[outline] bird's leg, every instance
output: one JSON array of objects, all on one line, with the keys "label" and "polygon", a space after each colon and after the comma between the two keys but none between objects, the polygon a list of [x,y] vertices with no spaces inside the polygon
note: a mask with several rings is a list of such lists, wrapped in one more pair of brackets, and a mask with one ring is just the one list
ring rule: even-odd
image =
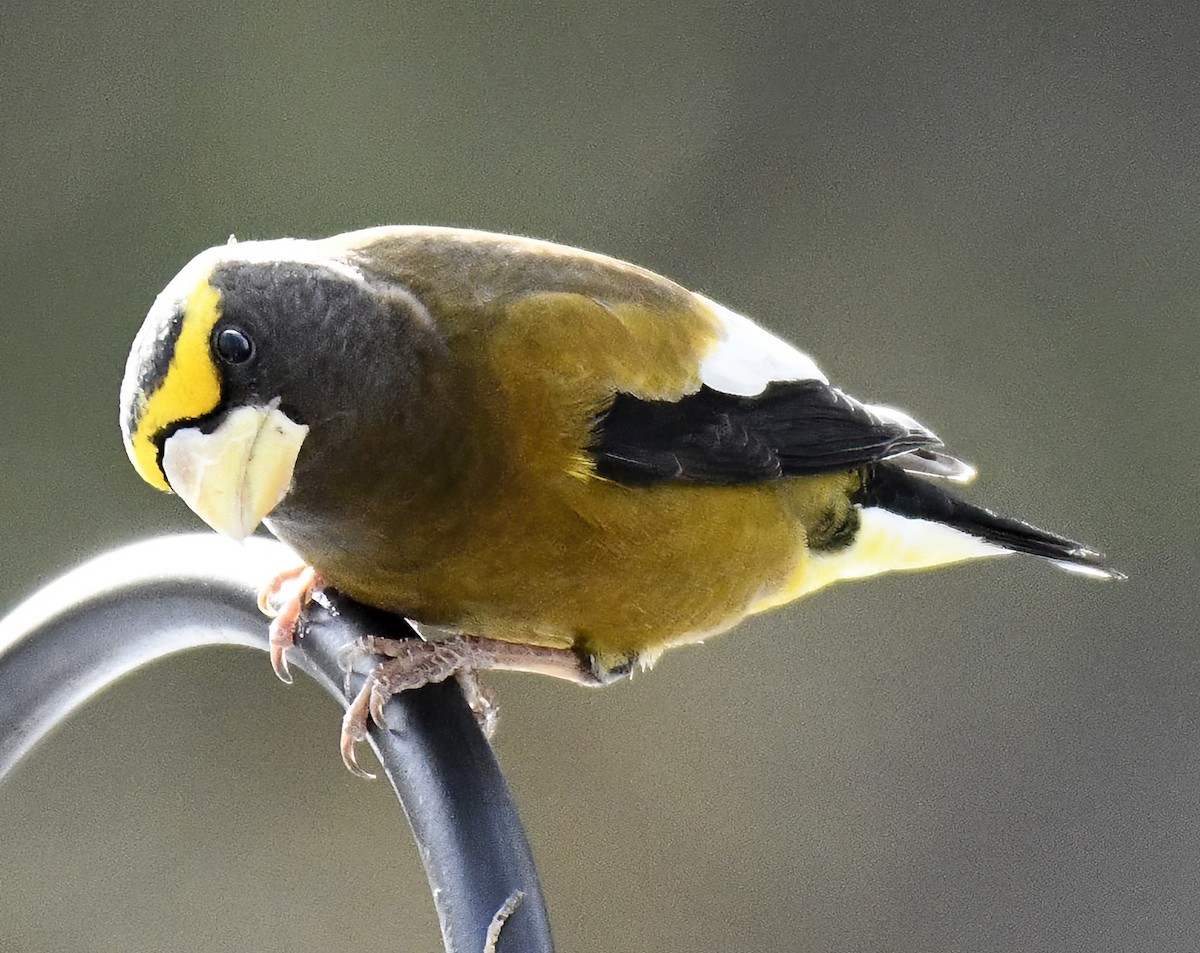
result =
[{"label": "bird's leg", "polygon": [[286,657],[287,651],[294,646],[303,615],[314,596],[314,592],[324,585],[324,579],[309,565],[302,565],[283,572],[268,582],[259,592],[258,601],[259,609],[272,620],[269,631],[269,643],[272,668],[283,683],[291,684],[292,680]]},{"label": "bird's leg", "polygon": [[490,698],[481,692],[474,673],[482,669],[518,671],[548,675],[590,687],[602,686],[628,674],[628,669],[602,671],[592,658],[569,648],[554,648],[469,636],[455,636],[437,641],[368,637],[362,640],[362,651],[386,657],[373,668],[345,713],[341,736],[341,750],[344,762],[351,772],[362,777],[373,777],[359,767],[355,752],[356,743],[366,738],[370,721],[386,729],[385,705],[393,695],[452,677],[466,678],[464,688],[486,731],[494,716]]}]

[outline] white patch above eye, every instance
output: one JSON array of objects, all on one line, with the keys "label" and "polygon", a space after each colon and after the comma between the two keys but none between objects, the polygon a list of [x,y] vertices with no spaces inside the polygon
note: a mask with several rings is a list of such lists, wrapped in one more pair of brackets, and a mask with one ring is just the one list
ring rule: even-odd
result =
[{"label": "white patch above eye", "polygon": [[325,239],[312,240],[289,238],[255,241],[237,241],[231,235],[231,241],[203,252],[199,257],[210,256],[208,263],[214,266],[230,261],[252,263],[293,263],[323,267],[355,283],[361,284],[364,280],[360,271],[349,264],[340,257],[342,249]]},{"label": "white patch above eye", "polygon": [[[236,241],[232,235],[227,243],[209,248],[197,255],[182,268],[158,296],[150,313],[172,314],[202,280],[206,280],[218,266],[230,262],[242,262],[256,264],[277,262],[321,266],[356,284],[363,284],[363,273],[339,257],[342,251],[328,240],[309,240],[289,238],[260,241]],[[158,322],[166,334],[167,322],[163,320]]]},{"label": "white patch above eye", "polygon": [[701,361],[700,374],[702,383],[715,390],[737,396],[756,396],[774,381],[816,380],[826,384],[828,380],[810,357],[743,316],[695,292],[696,298],[710,310],[720,323],[726,334]]}]

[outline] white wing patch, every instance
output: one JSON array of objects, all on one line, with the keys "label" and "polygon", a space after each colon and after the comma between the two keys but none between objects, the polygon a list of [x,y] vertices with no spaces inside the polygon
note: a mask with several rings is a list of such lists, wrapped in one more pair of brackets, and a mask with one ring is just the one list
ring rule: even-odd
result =
[{"label": "white wing patch", "polygon": [[[692,293],[718,320],[726,334],[700,363],[700,378],[704,385],[727,394],[749,397],[761,394],[772,382],[813,380],[828,384],[828,380],[810,357],[747,318],[704,296]],[[898,455],[891,460],[909,472],[958,483],[969,483],[977,473],[972,466],[948,454],[929,448],[922,451]],[[844,399],[861,407],[878,420],[898,425],[913,434],[927,435],[936,441],[936,434],[902,410],[885,405],[863,403],[839,390]]]},{"label": "white wing patch", "polygon": [[700,365],[701,382],[714,390],[737,396],[757,396],[773,381],[815,380],[828,384],[827,379],[810,357],[743,316],[701,295],[692,293],[716,316],[726,334],[706,356]]}]

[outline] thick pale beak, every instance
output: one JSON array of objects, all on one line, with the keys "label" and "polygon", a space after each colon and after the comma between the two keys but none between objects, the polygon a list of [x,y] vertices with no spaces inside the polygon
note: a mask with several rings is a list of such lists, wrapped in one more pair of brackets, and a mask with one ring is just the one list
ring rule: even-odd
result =
[{"label": "thick pale beak", "polygon": [[278,409],[276,401],[266,406],[244,406],[231,411],[215,430],[207,434],[196,428],[180,429],[165,441],[161,465],[172,490],[212,528],[239,541],[249,535],[285,496],[291,484],[296,460],[309,428],[295,423]]}]

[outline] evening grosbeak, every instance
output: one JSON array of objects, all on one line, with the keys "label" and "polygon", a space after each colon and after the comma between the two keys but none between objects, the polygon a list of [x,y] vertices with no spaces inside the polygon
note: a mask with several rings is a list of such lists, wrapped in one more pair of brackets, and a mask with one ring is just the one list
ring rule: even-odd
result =
[{"label": "evening grosbeak", "polygon": [[121,393],[120,419],[128,455],[147,483],[176,493],[217,531],[242,539],[262,522],[312,567],[280,579],[265,601],[284,603],[271,632],[276,670],[286,676],[285,654],[313,585],[328,585],[361,602],[446,631],[439,638],[370,644],[385,656],[346,715],[342,749],[349,765],[371,715],[396,691],[485,667],[534,671],[598,685],[653,663],[666,648],[711,637],[756,614],[843,580],[1016,552],[1099,578],[1119,575],[1081,544],[961,500],[946,488],[973,478],[973,468],[943,452],[937,436],[902,411],[854,399],[829,383],[812,359],[741,315],[646,269],[594,253],[521,237],[435,227],[381,227],[318,240],[233,241],[200,253],[160,293],[132,347]]}]

